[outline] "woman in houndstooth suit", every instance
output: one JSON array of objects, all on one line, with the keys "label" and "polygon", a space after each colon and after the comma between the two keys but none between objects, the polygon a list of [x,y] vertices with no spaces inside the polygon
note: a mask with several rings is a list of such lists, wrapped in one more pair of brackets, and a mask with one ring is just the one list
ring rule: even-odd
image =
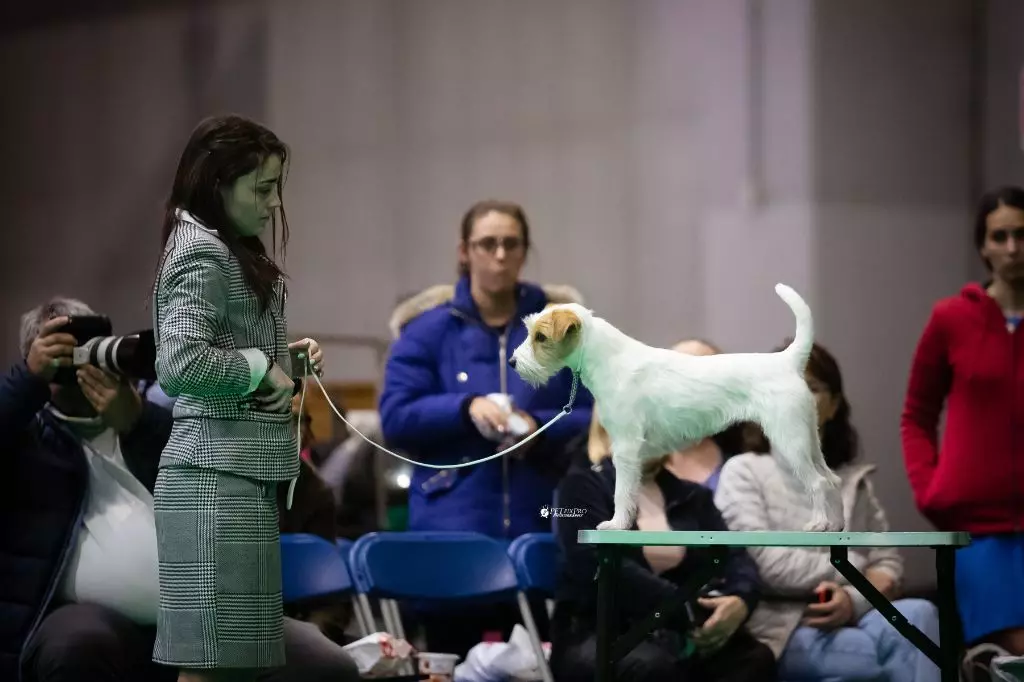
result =
[{"label": "woman in houndstooth suit", "polygon": [[282,250],[289,234],[280,195],[288,150],[272,132],[239,116],[209,118],[195,129],[182,155],[168,204],[163,229],[164,249],[154,288],[154,327],[157,331],[157,375],[162,391],[175,398],[173,431],[162,456],[155,491],[160,596],[154,661],[179,668],[179,682],[255,676],[257,670],[285,664],[276,488],[284,481],[293,481],[299,473],[298,449],[290,405],[294,389],[290,350],[305,346],[316,372],[321,372],[322,352],[311,338],[289,345],[286,338],[285,291],[282,271],[267,254],[259,235],[271,224],[276,247],[277,213],[281,214]]}]

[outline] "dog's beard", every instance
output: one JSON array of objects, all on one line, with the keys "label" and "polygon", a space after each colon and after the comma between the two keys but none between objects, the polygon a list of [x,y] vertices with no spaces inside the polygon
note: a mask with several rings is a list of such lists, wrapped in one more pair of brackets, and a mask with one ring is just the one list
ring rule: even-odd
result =
[{"label": "dog's beard", "polygon": [[534,388],[538,388],[544,385],[558,370],[553,371],[536,362],[534,358],[524,355],[516,358],[515,372],[529,385]]}]

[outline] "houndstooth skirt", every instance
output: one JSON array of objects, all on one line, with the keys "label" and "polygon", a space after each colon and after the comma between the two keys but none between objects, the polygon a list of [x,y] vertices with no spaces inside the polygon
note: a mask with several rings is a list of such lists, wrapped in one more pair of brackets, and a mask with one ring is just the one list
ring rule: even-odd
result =
[{"label": "houndstooth skirt", "polygon": [[262,668],[282,666],[285,661],[278,510],[276,504],[276,483],[256,481],[220,471],[186,466],[161,466],[154,493],[159,563],[159,606],[153,660],[158,663],[183,668]]}]

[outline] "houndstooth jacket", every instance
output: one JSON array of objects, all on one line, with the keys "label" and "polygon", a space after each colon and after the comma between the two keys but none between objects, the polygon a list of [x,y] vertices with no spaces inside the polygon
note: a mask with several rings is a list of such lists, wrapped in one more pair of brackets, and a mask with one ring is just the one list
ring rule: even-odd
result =
[{"label": "houndstooth jacket", "polygon": [[176,400],[173,411],[174,425],[161,462],[215,469],[262,481],[281,481],[295,478],[299,471],[296,425],[291,413],[272,413],[259,409],[252,396],[272,359],[291,376],[290,354],[287,348],[284,283],[278,280],[268,309],[261,313],[259,299],[245,281],[240,265],[216,231],[206,228],[187,212],[178,210],[179,221],[167,241],[153,293],[153,311],[157,353],[156,372],[161,389]]}]

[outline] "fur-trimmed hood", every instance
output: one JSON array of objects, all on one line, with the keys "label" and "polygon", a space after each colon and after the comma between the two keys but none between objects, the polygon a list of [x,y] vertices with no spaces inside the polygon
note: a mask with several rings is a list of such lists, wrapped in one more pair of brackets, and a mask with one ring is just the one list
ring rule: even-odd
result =
[{"label": "fur-trimmed hood", "polygon": [[[393,339],[397,339],[400,335],[402,328],[412,320],[427,311],[452,301],[455,296],[456,286],[452,284],[439,284],[427,288],[401,301],[394,310],[389,321],[389,329]],[[573,303],[584,304],[583,297],[577,289],[569,285],[553,284],[540,285],[549,303],[559,304],[564,303]]]}]

